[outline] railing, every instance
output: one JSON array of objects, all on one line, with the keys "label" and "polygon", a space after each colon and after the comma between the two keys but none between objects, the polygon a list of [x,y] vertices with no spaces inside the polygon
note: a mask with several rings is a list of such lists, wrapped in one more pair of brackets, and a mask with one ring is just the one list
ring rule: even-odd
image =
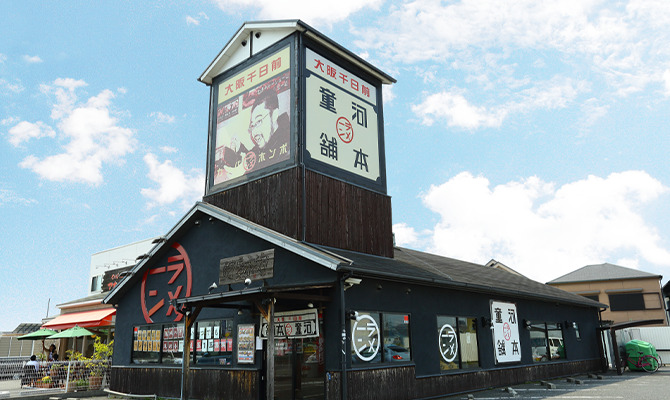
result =
[{"label": "railing", "polygon": [[109,387],[110,369],[110,361],[70,361],[48,362],[37,362],[37,366],[28,363],[26,358],[19,360],[0,360],[0,397],[20,397],[91,390],[101,390]]}]

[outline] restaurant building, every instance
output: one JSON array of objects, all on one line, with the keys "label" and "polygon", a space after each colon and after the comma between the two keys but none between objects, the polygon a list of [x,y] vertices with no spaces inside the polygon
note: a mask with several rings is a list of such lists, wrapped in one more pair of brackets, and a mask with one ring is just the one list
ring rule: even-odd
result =
[{"label": "restaurant building", "polygon": [[597,331],[599,303],[503,270],[394,246],[391,224],[391,202],[386,189],[383,124],[382,85],[394,83],[394,79],[299,20],[245,23],[198,79],[211,88],[206,194],[132,269],[102,302],[116,307],[116,336],[110,390],[128,393],[199,399],[318,399],[427,398],[601,369],[601,348]]}]

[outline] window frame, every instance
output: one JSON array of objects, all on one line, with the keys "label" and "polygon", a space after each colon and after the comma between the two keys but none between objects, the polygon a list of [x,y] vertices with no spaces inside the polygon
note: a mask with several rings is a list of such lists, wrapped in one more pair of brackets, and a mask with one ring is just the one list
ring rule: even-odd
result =
[{"label": "window frame", "polygon": [[[479,341],[479,329],[477,328],[478,318],[473,316],[464,316],[442,315],[437,314],[436,317],[436,322],[438,338],[438,346],[440,353],[439,359],[440,373],[448,373],[454,371],[471,370],[481,368],[480,359],[480,355],[481,347]],[[461,322],[466,320],[466,328],[469,320],[473,325],[474,329],[476,352],[476,366],[468,366],[464,367],[463,360],[464,349],[461,338]],[[452,328],[456,334],[457,351],[453,360],[449,362],[444,358],[441,350],[440,337],[441,332],[448,323],[449,319],[455,321]],[[443,368],[443,365],[449,365],[446,363],[454,363],[456,361],[456,368]]]}]

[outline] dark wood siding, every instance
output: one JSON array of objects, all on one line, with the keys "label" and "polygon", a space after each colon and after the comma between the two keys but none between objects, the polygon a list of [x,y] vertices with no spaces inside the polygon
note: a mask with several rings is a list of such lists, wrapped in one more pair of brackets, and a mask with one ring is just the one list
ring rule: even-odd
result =
[{"label": "dark wood siding", "polygon": [[203,200],[218,207],[233,213],[239,216],[300,241],[301,228],[300,213],[301,205],[300,186],[301,178],[300,169],[293,168],[230,189],[207,196]]},{"label": "dark wood siding", "polygon": [[[306,208],[305,213],[305,241],[311,243],[387,257],[393,257],[391,198],[387,196],[308,170],[305,177]],[[302,240],[302,173],[300,168],[293,168],[288,170],[256,180],[234,188],[205,197],[204,201],[224,209],[249,220],[298,240]]]},{"label": "dark wood siding", "polygon": [[392,220],[391,215],[391,198],[311,171],[306,171],[306,191],[307,205],[306,214],[307,226],[306,241],[354,251],[393,258]]},{"label": "dark wood siding", "polygon": [[[415,378],[414,366],[348,371],[347,389],[348,399],[386,399],[391,400],[398,399],[429,398],[457,394],[495,387],[500,387],[527,382],[566,376],[582,373],[601,371],[600,359],[581,361],[542,364],[513,368],[506,368],[490,370],[481,370],[463,373],[447,374],[422,378]],[[332,379],[326,383],[327,400],[341,399],[341,388],[340,373],[332,373]]]},{"label": "dark wood siding", "polygon": [[[259,371],[253,370],[192,369],[191,374],[191,391],[189,398],[206,400],[211,399],[260,399],[259,387],[260,383]],[[171,368],[113,367],[111,377],[110,390],[126,393],[139,394],[155,394],[160,397],[178,397],[181,391],[181,369]]]}]

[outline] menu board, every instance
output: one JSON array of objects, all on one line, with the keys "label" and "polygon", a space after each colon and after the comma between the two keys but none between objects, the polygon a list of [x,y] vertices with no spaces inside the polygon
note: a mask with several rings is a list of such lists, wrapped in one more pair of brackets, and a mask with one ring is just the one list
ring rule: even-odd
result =
[{"label": "menu board", "polygon": [[238,325],[237,354],[237,363],[254,364],[255,346],[255,326],[252,324],[245,324],[241,325]]}]

